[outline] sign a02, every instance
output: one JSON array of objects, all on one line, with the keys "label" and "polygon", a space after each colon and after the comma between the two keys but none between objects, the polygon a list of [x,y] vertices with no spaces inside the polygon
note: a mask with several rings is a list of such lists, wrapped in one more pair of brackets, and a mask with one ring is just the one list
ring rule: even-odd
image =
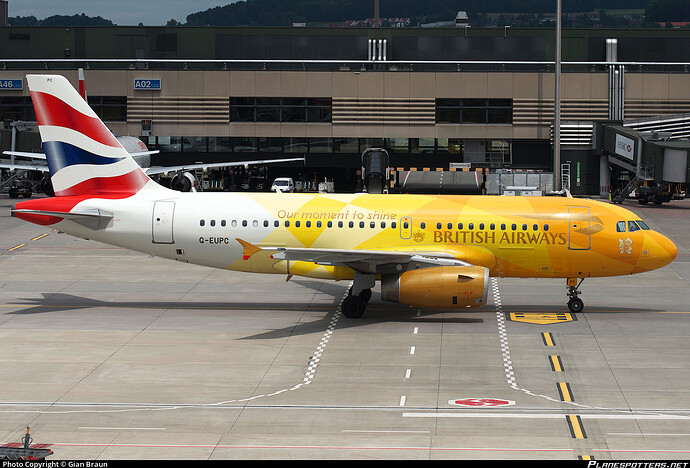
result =
[{"label": "sign a02", "polygon": [[161,79],[134,79],[134,90],[161,90]]}]

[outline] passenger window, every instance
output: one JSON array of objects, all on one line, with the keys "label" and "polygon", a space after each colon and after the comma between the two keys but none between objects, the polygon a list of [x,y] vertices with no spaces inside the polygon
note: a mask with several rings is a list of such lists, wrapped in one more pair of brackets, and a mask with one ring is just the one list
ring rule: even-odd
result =
[{"label": "passenger window", "polygon": [[214,227],[216,223],[215,220],[211,220],[210,223],[211,226]]},{"label": "passenger window", "polygon": [[354,223],[355,222],[351,221],[349,223],[349,228],[353,228],[354,227]]},{"label": "passenger window", "polygon": [[275,220],[274,223],[274,227],[279,227],[280,223],[278,220]]},{"label": "passenger window", "polygon": [[386,228],[386,224],[385,222],[381,222],[381,228]]},{"label": "passenger window", "polygon": [[199,226],[204,226],[205,224],[205,220],[201,219],[199,224],[201,225]]},{"label": "passenger window", "polygon": [[254,227],[258,227],[258,222],[257,220],[253,220],[252,225]]},{"label": "passenger window", "polygon": [[495,225],[496,224],[492,223],[490,225],[490,230],[495,230]]},{"label": "passenger window", "polygon": [[505,230],[506,228],[506,224],[501,224],[501,230]]},{"label": "passenger window", "polygon": [[511,228],[513,231],[517,230],[517,226],[516,224],[512,224],[511,227]]},{"label": "passenger window", "polygon": [[245,227],[247,227],[248,223],[247,220],[243,220],[242,222],[242,226]]},{"label": "passenger window", "polygon": [[370,228],[375,228],[375,223],[376,222],[372,221],[370,223]]},{"label": "passenger window", "polygon": [[221,226],[224,227],[226,226],[226,220],[221,220]]},{"label": "passenger window", "polygon": [[286,220],[284,223],[285,227],[289,227],[290,225],[290,221]]},{"label": "passenger window", "polygon": [[421,222],[420,227],[422,228],[420,229],[424,229],[426,228],[426,224],[425,222]]},{"label": "passenger window", "polygon": [[537,224],[533,224],[533,230],[536,231],[538,230],[538,226]]},{"label": "passenger window", "polygon": [[479,229],[482,230],[484,230],[484,223],[480,223],[479,225]]},{"label": "passenger window", "polygon": [[549,226],[550,225],[546,224],[544,226],[544,231],[548,231],[549,230]]},{"label": "passenger window", "polygon": [[332,221],[328,221],[327,223],[327,227],[330,228],[332,228]]},{"label": "passenger window", "polygon": [[618,221],[616,227],[617,232],[626,232],[626,225],[625,221]]},{"label": "passenger window", "polygon": [[338,222],[338,227],[341,228],[343,227],[343,222],[341,221]]},{"label": "passenger window", "polygon": [[316,226],[317,228],[321,228],[322,227],[322,223],[321,221],[317,221],[317,225]]},{"label": "passenger window", "polygon": [[447,223],[447,228],[448,230],[452,230],[453,226],[452,223]]},{"label": "passenger window", "polygon": [[296,221],[295,223],[295,227],[298,227],[296,228],[300,227],[300,221]]},{"label": "passenger window", "polygon": [[438,230],[442,229],[442,225],[439,221],[436,226]]},{"label": "passenger window", "polygon": [[628,230],[629,232],[633,232],[638,230],[640,229],[638,225],[634,222],[636,221],[628,221]]},{"label": "passenger window", "polygon": [[641,220],[636,220],[636,222],[640,227],[641,229],[646,230],[650,230],[649,226]]},{"label": "passenger window", "polygon": [[463,228],[463,223],[458,223],[458,230],[462,230]]},{"label": "passenger window", "polygon": [[268,220],[264,220],[263,225],[264,227],[268,227],[269,226],[269,222]]},{"label": "passenger window", "polygon": [[471,230],[475,229],[474,228],[474,223],[469,223],[468,225],[468,229]]},{"label": "passenger window", "polygon": [[397,224],[396,222],[392,222],[391,224],[391,228],[394,229],[396,228]]},{"label": "passenger window", "polygon": [[359,226],[360,228],[364,228],[365,223],[362,221],[360,221]]},{"label": "passenger window", "polygon": [[404,222],[403,227],[404,229],[408,229],[409,228],[409,224],[408,222]]},{"label": "passenger window", "polygon": [[231,226],[234,227],[238,226],[237,225],[237,220],[232,220],[231,222]]},{"label": "passenger window", "polygon": [[527,230],[527,224],[523,224],[522,226],[522,230],[525,231]]},{"label": "passenger window", "polygon": [[307,228],[311,227],[311,221],[306,221],[306,226]]}]

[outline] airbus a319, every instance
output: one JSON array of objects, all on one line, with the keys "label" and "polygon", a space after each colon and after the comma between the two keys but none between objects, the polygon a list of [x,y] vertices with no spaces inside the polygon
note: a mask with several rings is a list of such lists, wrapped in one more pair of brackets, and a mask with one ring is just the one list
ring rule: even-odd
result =
[{"label": "airbus a319", "polygon": [[637,215],[616,205],[591,200],[560,197],[511,197],[477,196],[267,193],[183,193],[166,189],[149,178],[64,77],[55,75],[28,75],[28,82],[56,197],[19,202],[11,213],[18,218],[41,225],[49,225],[66,233],[178,261],[245,272],[293,275],[332,280],[354,280],[341,308],[344,315],[355,319],[364,313],[376,282],[380,282],[381,299],[422,308],[466,308],[486,305],[490,277],[565,278],[569,307],[575,313],[583,309],[579,286],[584,278],[636,274],[668,265],[678,253],[673,241],[649,228]]}]

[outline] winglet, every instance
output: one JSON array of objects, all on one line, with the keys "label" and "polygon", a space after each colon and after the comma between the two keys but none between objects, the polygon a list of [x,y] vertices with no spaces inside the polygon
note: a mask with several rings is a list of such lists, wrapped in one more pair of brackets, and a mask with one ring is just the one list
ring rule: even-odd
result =
[{"label": "winglet", "polygon": [[243,260],[249,260],[250,257],[257,252],[261,251],[262,249],[250,243],[239,238],[235,238],[243,247]]}]

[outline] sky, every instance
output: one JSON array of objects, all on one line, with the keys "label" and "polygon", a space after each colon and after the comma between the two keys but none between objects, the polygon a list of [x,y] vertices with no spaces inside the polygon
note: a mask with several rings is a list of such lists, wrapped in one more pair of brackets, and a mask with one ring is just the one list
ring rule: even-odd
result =
[{"label": "sky", "polygon": [[165,25],[169,20],[174,19],[182,23],[186,23],[186,16],[190,14],[231,3],[238,0],[82,0],[9,0],[9,16],[34,16],[38,19],[44,19],[49,16],[58,15],[70,16],[83,13],[91,17],[100,16],[122,26],[137,25],[142,22],[145,26],[156,26]]}]

